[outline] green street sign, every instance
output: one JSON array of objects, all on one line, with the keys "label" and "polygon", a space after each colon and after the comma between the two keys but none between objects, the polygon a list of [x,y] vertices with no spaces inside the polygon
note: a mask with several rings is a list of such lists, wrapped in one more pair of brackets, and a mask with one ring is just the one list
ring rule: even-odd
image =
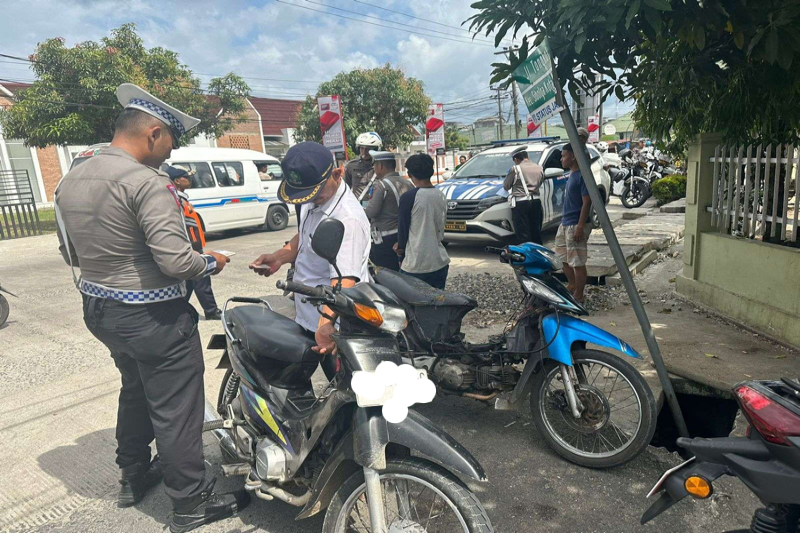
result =
[{"label": "green street sign", "polygon": [[511,74],[518,83],[524,100],[534,122],[537,126],[561,111],[561,107],[555,103],[556,91],[552,70],[552,65],[548,41],[546,39],[528,55],[530,56]]}]

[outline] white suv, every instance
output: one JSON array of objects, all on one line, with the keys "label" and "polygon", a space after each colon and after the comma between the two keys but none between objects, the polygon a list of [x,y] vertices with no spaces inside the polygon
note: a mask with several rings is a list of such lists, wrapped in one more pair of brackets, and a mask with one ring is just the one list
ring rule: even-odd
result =
[{"label": "white suv", "polygon": [[[561,219],[565,187],[568,175],[561,167],[561,148],[567,143],[557,141],[536,143],[526,145],[512,144],[489,149],[474,156],[457,170],[450,179],[436,186],[444,193],[447,200],[447,219],[445,227],[445,242],[482,242],[489,241],[514,242],[515,235],[507,192],[502,186],[505,177],[513,164],[510,154],[522,146],[526,146],[530,161],[543,165],[545,176],[540,193],[544,212],[543,229],[557,226]],[[601,194],[607,204],[611,183],[610,177],[604,168],[604,161],[600,153],[591,145],[587,145],[592,165],[592,171]]]}]

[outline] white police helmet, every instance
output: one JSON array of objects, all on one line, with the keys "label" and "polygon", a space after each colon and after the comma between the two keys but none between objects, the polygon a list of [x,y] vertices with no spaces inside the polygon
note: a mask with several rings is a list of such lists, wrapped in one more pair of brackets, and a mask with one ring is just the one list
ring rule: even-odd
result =
[{"label": "white police helmet", "polygon": [[377,133],[373,132],[366,132],[361,134],[357,137],[356,144],[357,147],[367,147],[373,149],[377,149],[381,148],[383,143],[381,137]]},{"label": "white police helmet", "polygon": [[596,146],[598,150],[602,153],[604,153],[608,151],[608,143],[604,141],[599,141]]}]

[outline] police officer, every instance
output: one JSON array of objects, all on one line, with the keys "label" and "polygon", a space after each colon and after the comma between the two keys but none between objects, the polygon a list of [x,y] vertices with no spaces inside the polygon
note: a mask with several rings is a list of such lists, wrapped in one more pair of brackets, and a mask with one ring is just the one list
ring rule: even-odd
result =
[{"label": "police officer", "polygon": [[[83,297],[84,321],[92,334],[108,347],[122,378],[117,421],[117,463],[121,469],[119,507],[135,505],[163,476],[166,492],[175,506],[169,528],[172,533],[184,532],[231,515],[248,503],[247,493],[214,494],[214,480],[206,478],[202,445],[202,429],[204,409],[203,358],[195,311],[185,300],[185,281],[219,273],[228,261],[225,256],[211,252],[202,254],[192,251],[175,187],[164,173],[157,170],[178,143],[180,137],[200,122],[131,84],[122,84],[117,90],[117,98],[125,108],[115,122],[115,133],[110,146],[67,174],[56,189],[55,200],[61,254],[72,267],[81,267],[81,277],[74,279]],[[160,455],[151,460],[150,444],[155,437]]]},{"label": "police officer", "polygon": [[[188,235],[192,245],[192,249],[202,254],[205,247],[205,236],[201,218],[192,205],[185,191],[192,187],[192,178],[195,174],[195,170],[188,170],[180,166],[168,166],[164,170],[175,185],[180,202]],[[203,309],[206,320],[221,320],[222,312],[218,307],[214,296],[210,277],[207,276],[199,279],[186,281],[186,299],[188,302],[194,293]]]},{"label": "police officer", "polygon": [[371,231],[372,245],[369,259],[376,265],[396,271],[400,269],[398,257],[393,248],[397,242],[398,236],[398,213],[400,198],[403,194],[413,188],[412,184],[396,172],[396,161],[394,153],[385,151],[371,151],[370,155],[374,163],[375,182],[373,193],[365,212],[371,224]]},{"label": "police officer", "polygon": [[524,146],[512,152],[513,165],[506,177],[503,184],[504,189],[510,191],[509,198],[515,232],[518,243],[530,242],[542,244],[541,230],[543,219],[543,211],[540,196],[540,189],[543,178],[543,168],[537,163],[532,163]]},{"label": "police officer", "polygon": [[381,137],[376,132],[366,132],[359,135],[356,141],[356,146],[359,153],[359,158],[351,161],[347,164],[345,172],[344,181],[348,185],[359,200],[362,200],[368,193],[369,184],[374,176],[373,167],[373,161],[369,153],[372,150],[380,150],[382,143]]},{"label": "police officer", "polygon": [[[312,142],[302,142],[289,149],[281,164],[284,178],[279,188],[279,197],[288,204],[301,204],[298,233],[282,248],[272,253],[260,255],[250,266],[258,275],[269,276],[276,273],[283,264],[295,263],[294,281],[312,286],[325,284],[336,285],[336,275],[329,263],[314,252],[311,246],[312,237],[319,223],[328,217],[339,220],[344,223],[345,232],[337,259],[337,265],[343,277],[342,287],[352,287],[356,282],[369,280],[368,261],[370,253],[369,223],[361,205],[342,178],[342,170],[334,167],[334,162],[330,151],[320,144]],[[296,322],[315,338],[317,345],[314,350],[324,354],[332,354],[335,346],[332,336],[335,331],[335,322],[321,315],[313,304],[303,302],[303,298],[295,298]],[[323,362],[326,373],[331,377],[330,359]],[[334,318],[328,308],[325,313]]]}]

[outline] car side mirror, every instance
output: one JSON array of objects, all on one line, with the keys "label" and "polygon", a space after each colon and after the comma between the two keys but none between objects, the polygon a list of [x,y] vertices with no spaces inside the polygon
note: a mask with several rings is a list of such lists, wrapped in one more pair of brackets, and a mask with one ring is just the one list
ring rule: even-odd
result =
[{"label": "car side mirror", "polygon": [[553,168],[548,168],[547,170],[546,168],[544,175],[546,179],[558,178],[562,176],[565,172],[563,169]]}]

